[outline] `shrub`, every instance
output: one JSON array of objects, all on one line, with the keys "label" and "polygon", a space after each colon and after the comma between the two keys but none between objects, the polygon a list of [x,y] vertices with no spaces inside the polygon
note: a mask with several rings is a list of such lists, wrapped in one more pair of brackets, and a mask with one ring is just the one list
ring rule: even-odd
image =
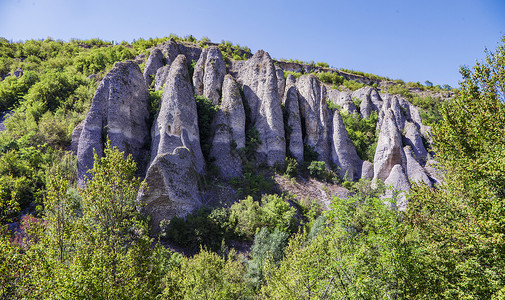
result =
[{"label": "shrub", "polygon": [[369,118],[364,119],[358,114],[350,114],[344,111],[340,111],[344,124],[351,140],[356,148],[358,156],[363,160],[367,160],[372,162],[375,154],[375,149],[377,144],[378,138],[376,131],[378,116],[376,112],[372,112]]},{"label": "shrub", "polygon": [[266,227],[263,227],[255,236],[253,244],[250,251],[251,260],[248,261],[247,276],[252,279],[252,283],[257,289],[263,280],[264,266],[267,261],[277,266],[284,256],[284,249],[288,242],[289,234],[285,232],[275,229],[271,234]]},{"label": "shrub", "polygon": [[203,155],[206,161],[208,161],[211,148],[211,139],[212,135],[211,128],[211,124],[218,109],[218,106],[213,104],[211,100],[199,95],[195,95],[195,98],[197,106],[198,122],[200,138],[200,143],[202,150]]},{"label": "shrub", "polygon": [[285,197],[274,195],[265,195],[262,198],[260,203],[249,197],[236,203],[231,206],[230,221],[235,227],[235,232],[240,236],[249,239],[262,227],[269,227],[271,230],[276,229],[283,231],[290,231],[294,230],[296,210],[290,206]]},{"label": "shrub", "polygon": [[326,72],[322,72],[320,73],[316,73],[316,75],[320,81],[330,84],[337,85],[337,86],[342,84],[343,82],[344,84],[344,77],[341,76],[336,73]]},{"label": "shrub", "polygon": [[358,82],[359,81],[349,80],[344,80],[344,82],[342,84],[349,89],[353,91],[354,91],[366,86],[366,84]]},{"label": "shrub", "polygon": [[335,173],[331,171],[326,168],[326,163],[323,161],[312,161],[308,167],[307,168],[311,176],[319,180],[328,182],[332,182],[337,179]]}]

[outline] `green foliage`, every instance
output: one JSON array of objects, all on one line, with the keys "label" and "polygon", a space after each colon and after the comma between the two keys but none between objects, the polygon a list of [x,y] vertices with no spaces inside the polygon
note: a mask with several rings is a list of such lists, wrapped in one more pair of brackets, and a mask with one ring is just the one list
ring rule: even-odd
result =
[{"label": "green foliage", "polygon": [[197,106],[198,122],[200,138],[200,143],[202,150],[203,155],[206,161],[208,161],[211,147],[211,141],[212,135],[211,128],[211,124],[218,109],[218,106],[213,104],[211,100],[199,95],[195,95],[195,98]]},{"label": "green foliage", "polygon": [[328,226],[324,230],[324,218],[319,219],[317,227],[308,239],[307,234],[299,234],[291,239],[285,251],[286,256],[278,266],[271,264],[266,266],[264,271],[266,284],[262,287],[262,294],[275,298],[302,299],[310,295],[315,298],[326,298],[347,299],[404,298],[410,287],[405,277],[407,270],[404,262],[408,261],[410,252],[413,248],[409,241],[408,233],[402,221],[402,213],[385,206],[382,200],[370,194],[355,195],[347,200],[333,199],[333,209],[326,214]]},{"label": "green foliage", "polygon": [[352,91],[353,91],[357,90],[366,86],[366,84],[358,82],[359,81],[351,80],[344,80],[343,85]]},{"label": "green foliage", "polygon": [[221,208],[214,209],[202,208],[184,218],[173,217],[168,223],[162,224],[162,234],[163,238],[175,243],[180,246],[193,251],[197,251],[202,245],[210,250],[216,251],[220,250],[222,241],[233,237],[233,229],[229,223],[229,219],[230,213],[229,209]]},{"label": "green foliage", "polygon": [[378,140],[378,135],[376,131],[378,116],[375,111],[372,112],[369,118],[364,119],[358,114],[350,114],[344,111],[340,111],[344,124],[351,140],[356,148],[358,156],[363,160],[373,161]]},{"label": "green foliage", "polygon": [[338,75],[338,73],[326,72],[322,72],[320,73],[316,73],[316,75],[320,81],[324,82],[325,83],[332,84],[337,86],[343,84],[345,80],[343,76]]},{"label": "green foliage", "polygon": [[150,90],[149,93],[150,93],[149,98],[150,108],[149,106],[150,115],[152,116],[153,120],[154,118],[158,113],[160,108],[161,98],[163,93],[163,89],[161,90],[156,90],[158,91],[152,90]]},{"label": "green foliage", "polygon": [[296,159],[292,157],[286,157],[285,160],[285,166],[284,175],[288,177],[289,178],[295,178],[298,174],[298,163]]},{"label": "green foliage", "polygon": [[288,204],[289,198],[275,195],[266,195],[261,198],[261,203],[256,201],[250,196],[236,203],[231,206],[230,223],[235,224],[235,232],[240,236],[250,239],[261,227],[268,227],[270,230],[277,229],[281,231],[288,232],[294,230],[296,210]]},{"label": "green foliage", "polygon": [[306,143],[304,143],[304,161],[307,162],[311,162],[317,160],[317,159],[319,155],[315,150],[314,147],[311,146]]},{"label": "green foliage", "polygon": [[218,46],[221,52],[222,52],[223,58],[231,58],[234,60],[245,60],[252,55],[251,50],[247,47],[246,46],[242,47],[239,45],[232,45],[234,44],[228,41],[222,41]]},{"label": "green foliage", "polygon": [[312,161],[308,167],[307,168],[309,172],[310,176],[311,176],[319,180],[327,182],[333,182],[338,180],[337,175],[332,171],[326,168],[326,163],[323,161]]},{"label": "green foliage", "polygon": [[463,67],[460,71],[463,77],[460,93],[455,100],[444,103],[441,111],[443,118],[441,122],[433,126],[433,136],[437,158],[446,170],[445,184],[438,189],[431,190],[421,186],[415,186],[411,194],[411,204],[409,208],[409,220],[413,231],[419,238],[419,253],[416,262],[420,267],[417,279],[419,297],[462,298],[490,299],[503,297],[505,282],[502,271],[505,267],[505,233],[503,224],[505,187],[505,144],[503,140],[505,121],[505,107],[503,103],[503,94],[505,67],[505,37],[496,52],[488,52],[485,61],[477,63],[473,68]]},{"label": "green foliage", "polygon": [[414,96],[410,101],[413,105],[421,107],[423,109],[421,112],[421,117],[423,124],[431,126],[435,123],[439,122],[442,118],[441,110],[443,103],[441,99],[428,96],[424,97]]},{"label": "green foliage", "polygon": [[184,258],[179,268],[174,268],[164,277],[163,282],[164,287],[162,299],[246,299],[253,296],[251,285],[244,277],[245,271],[245,266],[236,258],[236,254],[233,252],[229,254],[227,259],[219,256],[215,253],[203,250],[192,258]]},{"label": "green foliage", "polygon": [[315,65],[318,67],[322,67],[327,68],[329,67],[329,64],[324,62],[317,62]]},{"label": "green foliage", "polygon": [[400,95],[404,97],[408,100],[410,101],[414,96],[407,87],[403,84],[395,84],[397,85],[392,85],[387,87],[387,92],[391,94],[395,94]]},{"label": "green foliage", "polygon": [[251,260],[248,260],[247,275],[251,280],[252,283],[257,289],[264,278],[264,266],[267,262],[277,265],[283,257],[285,248],[288,242],[289,234],[285,232],[275,229],[271,234],[265,226],[261,230],[256,233],[253,244],[250,251]]},{"label": "green foliage", "polygon": [[284,71],[284,78],[287,78],[290,74],[294,76],[297,80],[301,75],[302,77],[302,73],[298,72],[288,71]]}]

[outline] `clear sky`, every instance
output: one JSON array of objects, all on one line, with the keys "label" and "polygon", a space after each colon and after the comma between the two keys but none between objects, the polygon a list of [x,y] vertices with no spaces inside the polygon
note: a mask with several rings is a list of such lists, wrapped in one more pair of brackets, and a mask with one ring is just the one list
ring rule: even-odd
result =
[{"label": "clear sky", "polygon": [[337,0],[333,1],[311,0],[258,0],[254,1],[162,0],[135,1],[127,0],[0,0],[0,36],[15,41],[51,38],[64,40],[98,38],[110,41],[132,41],[139,38],[162,37],[173,33],[183,37],[190,34],[199,39],[205,35],[215,42],[226,40],[248,46],[254,52],[260,49],[267,51],[274,58],[298,59],[306,61],[323,61],[335,67],[352,69],[408,81],[431,81],[435,84],[448,84],[455,87],[460,79],[458,71],[460,65],[474,65],[475,60],[485,58],[484,49],[494,50],[505,33],[505,0]]}]

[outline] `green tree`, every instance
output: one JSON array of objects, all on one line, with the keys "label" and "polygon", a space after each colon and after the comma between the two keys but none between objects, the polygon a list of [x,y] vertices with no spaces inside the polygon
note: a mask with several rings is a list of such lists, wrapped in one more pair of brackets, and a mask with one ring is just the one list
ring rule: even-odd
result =
[{"label": "green tree", "polygon": [[477,63],[473,68],[465,67],[461,69],[463,80],[457,98],[444,104],[442,111],[443,120],[433,128],[434,145],[438,160],[445,170],[445,183],[437,189],[432,190],[422,186],[416,186],[411,193],[411,202],[409,210],[409,220],[413,231],[419,238],[419,253],[417,263],[422,266],[416,280],[418,297],[457,298],[474,298],[487,299],[503,297],[505,292],[505,277],[503,276],[505,267],[505,188],[505,107],[504,103],[505,71],[505,45],[501,45],[495,52],[488,52],[486,61]]}]

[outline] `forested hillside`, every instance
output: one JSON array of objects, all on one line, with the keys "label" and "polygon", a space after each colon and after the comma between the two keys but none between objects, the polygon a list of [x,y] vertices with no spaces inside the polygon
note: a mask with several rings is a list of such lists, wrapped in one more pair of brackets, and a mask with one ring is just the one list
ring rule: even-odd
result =
[{"label": "forested hillside", "polygon": [[95,40],[62,42],[50,39],[15,43],[0,39],[0,110],[2,117],[0,143],[0,299],[253,299],[257,298],[320,299],[505,298],[505,211],[504,129],[505,45],[488,54],[486,61],[461,69],[462,79],[459,89],[401,81],[356,71],[331,68],[326,63],[274,60],[262,49],[253,55],[249,48],[226,42],[215,44],[206,39],[172,37],[117,43]]}]

